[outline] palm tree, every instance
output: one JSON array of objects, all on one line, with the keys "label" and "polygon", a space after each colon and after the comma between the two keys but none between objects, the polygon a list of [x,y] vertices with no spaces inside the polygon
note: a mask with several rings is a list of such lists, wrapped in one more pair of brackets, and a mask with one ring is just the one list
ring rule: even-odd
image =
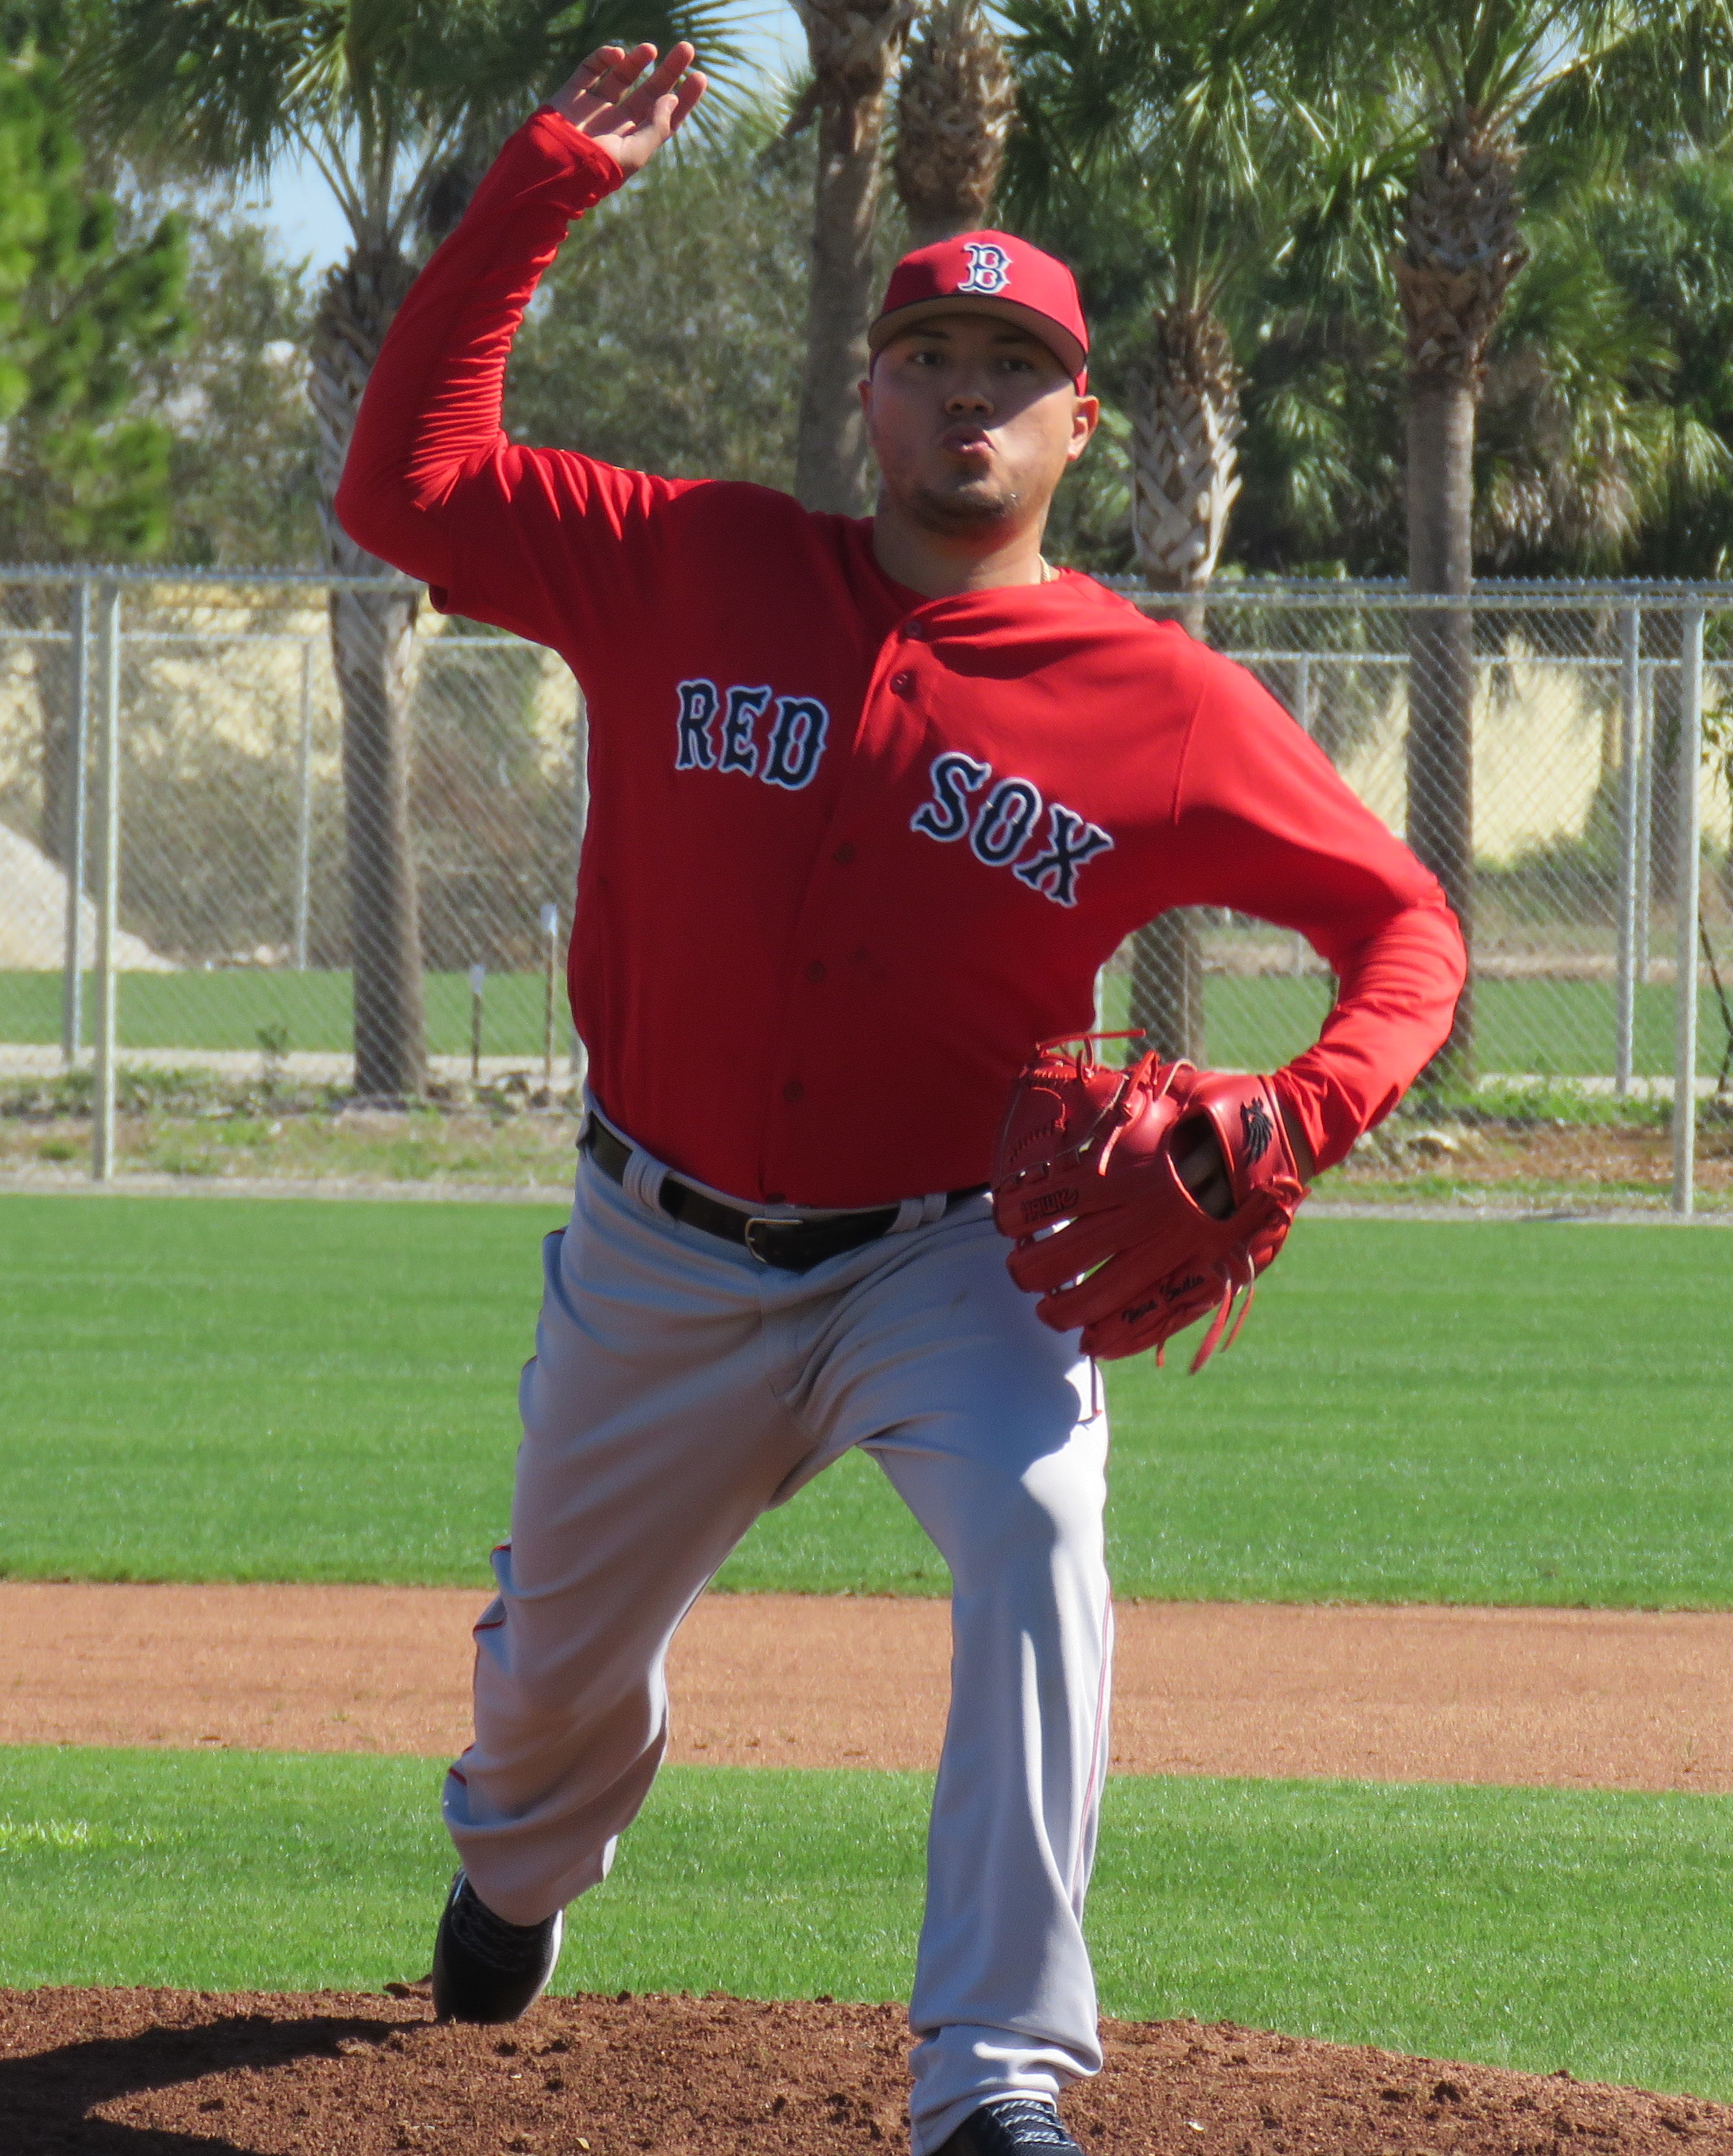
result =
[{"label": "palm tree", "polygon": [[[1714,434],[1675,408],[1688,367],[1674,352],[1665,305],[1633,287],[1626,266],[1659,267],[1668,249],[1669,215],[1626,227],[1624,216],[1667,183],[1650,168],[1609,175],[1602,155],[1589,162],[1530,154],[1525,163],[1525,238],[1531,256],[1489,346],[1476,426],[1473,557],[1479,571],[1525,578],[1651,573],[1652,550],[1679,483],[1693,518],[1724,511],[1728,451]],[[1380,577],[1406,573],[1404,342],[1389,263],[1405,192],[1382,240],[1376,229],[1340,275],[1319,276],[1304,239],[1234,311],[1255,321],[1240,451],[1246,484],[1234,511],[1232,554],[1248,572],[1318,572]],[[1715,255],[1716,239],[1697,247],[1692,281]]]},{"label": "palm tree", "polygon": [[[1132,538],[1138,567],[1152,588],[1179,594],[1177,616],[1201,637],[1206,613],[1198,594],[1217,570],[1237,491],[1243,373],[1223,313],[1231,294],[1289,249],[1302,219],[1356,201],[1341,187],[1345,144],[1357,143],[1360,120],[1351,101],[1331,92],[1326,11],[1313,0],[1008,0],[1022,126],[1013,148],[1008,193],[1041,226],[1069,230],[1100,251],[1105,280],[1123,279],[1125,260],[1141,254],[1147,324],[1125,371],[1131,429]],[[1174,911],[1140,931],[1133,947],[1131,1019],[1164,1053],[1203,1060],[1202,956],[1195,918]]]},{"label": "palm tree", "polygon": [[[729,57],[716,0],[116,0],[103,13],[80,71],[86,92],[119,137],[203,175],[259,176],[290,156],[308,159],[323,177],[347,220],[351,245],[326,280],[313,327],[310,392],[319,428],[319,479],[329,567],[344,578],[386,577],[388,567],[348,539],[331,510],[362,393],[389,323],[414,276],[417,233],[432,190],[459,151],[527,109],[536,88],[552,89],[597,44],[650,38],[704,42],[708,57]],[[334,662],[342,701],[346,838],[355,1004],[356,1091],[363,1096],[402,1098],[424,1090],[426,1062],[417,883],[409,810],[409,668],[418,591],[401,580],[395,589],[334,592],[330,604]]]},{"label": "palm tree", "polygon": [[[1634,167],[1598,205],[1592,225],[1602,259],[1663,348],[1641,382],[1661,426],[1632,567],[1648,577],[1725,579],[1733,567],[1733,161],[1724,137],[1714,150],[1653,159]],[[1678,742],[1678,676],[1669,670],[1656,677],[1655,781],[1650,792],[1650,867],[1654,896],[1665,900],[1674,888],[1678,853],[1677,787],[1669,782]],[[1733,911],[1733,852],[1720,868],[1724,901]],[[1723,757],[1723,773],[1733,787],[1733,761]]]},{"label": "palm tree", "polygon": [[920,0],[793,0],[808,38],[813,79],[784,131],[791,136],[817,116],[818,136],[807,340],[797,419],[795,492],[806,507],[848,515],[864,514],[869,504],[867,441],[854,387],[868,369],[867,336],[874,298],[873,239],[879,191],[887,86],[920,8]]},{"label": "palm tree", "polygon": [[[1725,116],[1733,18],[1725,0],[1372,0],[1341,17],[1346,36],[1389,58],[1396,98],[1407,104],[1427,138],[1415,164],[1400,245],[1392,260],[1406,331],[1407,530],[1410,586],[1418,594],[1463,596],[1471,588],[1476,422],[1489,345],[1526,259],[1519,178],[1525,143],[1600,133],[1613,145],[1643,131],[1691,129],[1710,107]],[[1472,726],[1474,670],[1472,620],[1466,608],[1415,611],[1411,627],[1407,759],[1409,843],[1438,877],[1472,943],[1474,880]],[[1436,1075],[1469,1082],[1474,1069],[1473,970]]]},{"label": "palm tree", "polygon": [[1002,44],[975,0],[938,0],[901,71],[898,86],[893,173],[913,246],[920,247],[987,225],[1017,101],[1015,87]]}]

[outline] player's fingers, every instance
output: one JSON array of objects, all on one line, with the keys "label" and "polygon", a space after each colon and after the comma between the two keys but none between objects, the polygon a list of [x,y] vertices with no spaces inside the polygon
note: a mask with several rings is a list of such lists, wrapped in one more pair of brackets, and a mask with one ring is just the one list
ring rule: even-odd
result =
[{"label": "player's fingers", "polygon": [[702,95],[706,84],[704,76],[686,77],[677,90],[663,95],[643,119],[623,122],[597,131],[600,138],[628,172],[640,169],[664,146]]},{"label": "player's fingers", "polygon": [[576,126],[598,135],[618,126],[633,85],[655,56],[656,48],[647,44],[629,49],[618,45],[601,47],[589,56],[564,87],[550,102]]},{"label": "player's fingers", "polygon": [[644,72],[655,59],[657,48],[645,42],[630,49],[613,48],[607,64],[596,72],[588,94],[594,112],[616,117],[629,109]]},{"label": "player's fingers", "polygon": [[643,130],[659,147],[677,131],[702,95],[706,84],[702,75],[685,78],[677,90],[659,98]]},{"label": "player's fingers", "polygon": [[700,71],[688,72],[679,85],[675,95],[674,105],[670,121],[670,133],[680,126],[705,93],[708,87],[707,77]]},{"label": "player's fingers", "polygon": [[593,89],[624,60],[626,49],[617,44],[608,44],[594,49],[581,61],[570,80],[568,88],[587,90]]},{"label": "player's fingers", "polygon": [[[689,42],[682,41],[675,44],[645,78],[634,81],[634,86],[620,100],[623,115],[641,124],[647,121],[663,97],[674,90],[695,55],[695,49]],[[654,47],[642,47],[638,50],[654,55]]]},{"label": "player's fingers", "polygon": [[624,59],[624,49],[618,45],[605,45],[587,54],[568,80],[549,100],[551,105],[577,125],[602,107],[608,100],[596,94],[598,85],[604,83],[615,64]]}]

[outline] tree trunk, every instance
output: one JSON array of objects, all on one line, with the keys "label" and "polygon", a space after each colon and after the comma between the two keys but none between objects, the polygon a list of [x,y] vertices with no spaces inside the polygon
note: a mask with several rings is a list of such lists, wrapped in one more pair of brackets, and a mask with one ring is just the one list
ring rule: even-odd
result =
[{"label": "tree trunk", "polygon": [[813,95],[818,127],[807,341],[797,425],[794,492],[807,508],[859,516],[869,507],[868,444],[856,387],[868,370],[867,335],[874,304],[873,247],[887,83],[917,9],[912,0],[794,0],[807,33],[815,77]]},{"label": "tree trunk", "polygon": [[353,988],[356,1093],[363,1098],[413,1098],[425,1091],[427,1074],[418,893],[409,805],[410,739],[408,686],[416,607],[414,594],[333,592],[330,604],[335,667],[343,711],[342,752]]},{"label": "tree trunk", "polygon": [[[1213,315],[1176,307],[1156,312],[1149,362],[1131,383],[1133,533],[1140,568],[1152,590],[1197,593],[1215,572],[1238,488],[1236,444],[1241,431],[1240,375],[1226,330]],[[1207,1062],[1200,920],[1195,911],[1177,908],[1137,932],[1133,942],[1131,1020],[1164,1057]],[[1201,640],[1206,627],[1203,601],[1189,597],[1173,610],[1187,633]]]},{"label": "tree trunk", "polygon": [[1680,666],[1684,616],[1674,613],[1650,616],[1645,629],[1668,664],[1657,667],[1653,680],[1649,735],[1650,756],[1648,858],[1650,903],[1672,915],[1677,889],[1679,830],[1678,773],[1683,687]]},{"label": "tree trunk", "polygon": [[[1473,722],[1474,686],[1473,620],[1469,608],[1412,609],[1409,622],[1408,731],[1406,747],[1408,844],[1441,884],[1472,950],[1474,926]],[[1415,592],[1465,595],[1472,586],[1469,562],[1475,407],[1475,388],[1465,382],[1434,379],[1410,384],[1407,424],[1409,583]],[[1471,1083],[1474,1074],[1474,977],[1471,970],[1459,1003],[1451,1034],[1428,1074],[1432,1082]]]},{"label": "tree trunk", "polygon": [[[332,593],[330,607],[334,663],[342,705],[346,831],[354,993],[355,1091],[361,1097],[401,1099],[424,1092],[427,1073],[418,892],[409,803],[410,737],[408,675],[419,593],[408,583],[396,591]],[[321,506],[331,566],[341,576],[387,576],[388,567],[356,545],[339,526],[331,509],[362,393],[388,324],[413,279],[408,266],[394,249],[356,250],[327,279],[315,326],[310,391],[319,424]]]},{"label": "tree trunk", "polygon": [[1157,311],[1152,321],[1150,358],[1131,384],[1133,538],[1141,569],[1155,590],[1192,590],[1206,584],[1215,572],[1239,483],[1236,444],[1242,430],[1241,377],[1226,330],[1213,314],[1177,308]]},{"label": "tree trunk", "polygon": [[923,247],[986,226],[1015,108],[1015,85],[1000,42],[974,0],[939,0],[903,69],[898,87],[893,173],[913,247]]},{"label": "tree trunk", "polygon": [[[1503,122],[1464,106],[1448,116],[1418,162],[1406,212],[1402,245],[1391,260],[1404,314],[1408,393],[1407,477],[1411,588],[1420,593],[1465,597],[1472,585],[1473,464],[1476,413],[1487,347],[1525,255],[1520,237],[1516,178],[1520,153]],[[1413,612],[1410,621],[1408,842],[1441,881],[1470,947],[1470,968],[1450,1037],[1425,1075],[1428,1083],[1471,1084],[1475,1073],[1473,950],[1473,619],[1467,608]]]},{"label": "tree trunk", "polygon": [[[1195,909],[1175,907],[1135,932],[1132,941],[1129,1025],[1141,1029],[1143,1040],[1129,1045],[1128,1061],[1147,1048],[1155,1048],[1164,1060],[1183,1060],[1207,1068],[1207,1053],[1200,913]],[[1202,641],[1205,629],[1205,608],[1202,599],[1184,600],[1172,613],[1190,635]]]}]

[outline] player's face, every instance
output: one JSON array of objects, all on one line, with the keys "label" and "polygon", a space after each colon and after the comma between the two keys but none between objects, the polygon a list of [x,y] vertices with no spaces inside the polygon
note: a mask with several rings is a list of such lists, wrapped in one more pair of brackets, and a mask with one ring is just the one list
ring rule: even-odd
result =
[{"label": "player's face", "polygon": [[1067,465],[1082,454],[1097,421],[1097,402],[1078,394],[1061,362],[1041,340],[1010,321],[982,314],[961,312],[926,319],[887,343],[863,390],[869,434],[887,495],[921,527],[941,535],[999,535],[1010,527],[1043,521],[1052,495]]}]

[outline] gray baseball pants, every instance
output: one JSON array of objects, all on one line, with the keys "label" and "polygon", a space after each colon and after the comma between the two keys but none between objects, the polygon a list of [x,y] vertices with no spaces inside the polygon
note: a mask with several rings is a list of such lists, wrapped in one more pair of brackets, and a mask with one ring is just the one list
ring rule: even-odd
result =
[{"label": "gray baseball pants", "polygon": [[870,1451],[939,1549],[952,1573],[952,1697],[929,1830],[926,1907],[911,2004],[913,2156],[927,2156],[983,2098],[1016,2092],[1047,2097],[1100,2066],[1094,1980],[1079,1922],[1093,1855],[1106,1745],[1112,1618],[1101,1537],[1107,1431],[1092,1369],[1011,1282],[985,1200],[910,1202],[895,1232],[800,1275],[780,1270],[659,1210],[660,1164],[637,1150],[621,1187],[582,1158],[569,1227],[546,1238],[536,1357],[525,1368],[511,1541],[494,1556],[499,1593],[476,1627],[475,1741],[447,1778],[444,1818],[482,1900],[510,1922],[536,1922],[601,1880],[659,1769],[668,1738],[664,1656],[682,1617],[750,1526],[853,1445]]}]

